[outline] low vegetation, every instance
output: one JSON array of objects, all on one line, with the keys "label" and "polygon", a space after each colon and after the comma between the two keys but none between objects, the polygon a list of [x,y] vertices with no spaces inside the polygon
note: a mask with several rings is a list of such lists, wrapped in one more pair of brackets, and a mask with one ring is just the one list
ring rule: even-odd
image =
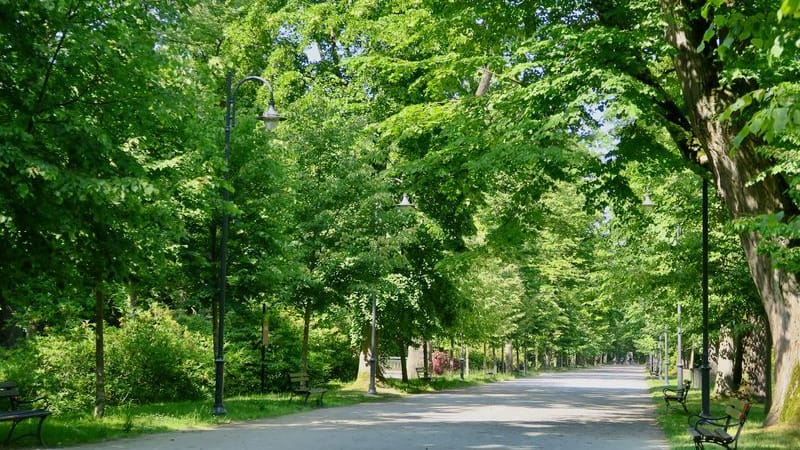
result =
[{"label": "low vegetation", "polygon": [[[288,392],[231,397],[225,400],[224,405],[228,414],[214,417],[211,413],[213,401],[160,402],[143,405],[131,404],[107,408],[105,416],[100,419],[94,418],[90,411],[80,412],[67,412],[54,415],[46,421],[45,441],[49,446],[64,447],[106,440],[133,437],[144,434],[173,431],[207,429],[222,424],[267,418],[291,414],[311,409],[296,399],[290,401]],[[334,407],[399,398],[411,393],[432,392],[479,384],[487,381],[480,377],[469,377],[462,382],[457,375],[437,377],[428,383],[415,380],[404,383],[397,380],[387,380],[386,384],[379,387],[378,396],[365,395],[366,386],[358,383],[329,383],[324,402],[326,407]],[[36,424],[31,421],[22,421],[14,434],[23,434],[31,430]],[[35,444],[33,440],[27,439],[16,442],[13,448],[25,448]],[[0,434],[6,429],[4,424],[0,424]]]},{"label": "low vegetation", "polygon": [[[740,438],[740,448],[745,448],[749,450],[792,450],[800,448],[800,427],[787,425],[764,427],[765,413],[763,403],[753,402],[752,407]],[[659,425],[663,428],[671,450],[691,450],[695,448],[688,433],[688,416],[679,405],[666,409],[662,396],[663,381],[652,379],[650,383],[652,397],[657,406],[656,419]],[[701,398],[699,390],[692,390],[689,394],[687,400],[687,407],[691,414],[697,414],[701,409]],[[715,417],[724,416],[724,406],[720,399],[711,398],[711,414]],[[674,378],[670,383],[675,386]],[[716,447],[709,444],[708,448]]]}]

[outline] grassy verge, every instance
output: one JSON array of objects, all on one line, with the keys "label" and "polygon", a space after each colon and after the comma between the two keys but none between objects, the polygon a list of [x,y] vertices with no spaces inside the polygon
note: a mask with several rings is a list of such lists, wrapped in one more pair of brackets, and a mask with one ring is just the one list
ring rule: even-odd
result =
[{"label": "grassy verge", "polygon": [[[763,403],[754,403],[748,417],[739,440],[739,448],[750,450],[789,450],[800,449],[800,427],[783,425],[766,428],[762,426],[765,416]],[[671,450],[693,450],[694,446],[688,433],[688,416],[678,404],[674,404],[667,410],[662,394],[663,380],[650,379],[650,393],[657,405],[657,421],[665,431]],[[697,414],[701,409],[700,390],[691,390],[688,395],[687,406],[690,414]],[[710,413],[716,417],[724,416],[724,408],[721,401],[712,397],[710,404]],[[710,444],[706,448],[722,448]],[[676,386],[675,380],[671,380],[671,386]]]},{"label": "grassy verge", "polygon": [[[288,393],[275,394],[264,394],[226,398],[224,404],[227,414],[223,416],[212,416],[213,401],[201,401],[108,407],[103,419],[94,419],[90,413],[71,413],[55,414],[45,421],[43,435],[48,446],[65,447],[88,443],[153,433],[210,428],[222,424],[287,415],[311,409],[295,399],[290,403]],[[378,387],[378,394],[374,396],[366,395],[366,383],[337,384],[333,382],[327,386],[329,390],[324,397],[324,408],[335,407],[400,398],[409,394],[440,391],[484,383],[493,379],[470,377],[463,381],[457,376],[443,376],[426,383],[419,380],[410,380],[407,384],[393,379]],[[35,431],[36,420],[27,420],[20,423],[14,433],[14,437]],[[28,437],[12,443],[11,448],[26,448],[36,445],[35,438]],[[0,422],[0,443],[10,428],[10,422]]]}]

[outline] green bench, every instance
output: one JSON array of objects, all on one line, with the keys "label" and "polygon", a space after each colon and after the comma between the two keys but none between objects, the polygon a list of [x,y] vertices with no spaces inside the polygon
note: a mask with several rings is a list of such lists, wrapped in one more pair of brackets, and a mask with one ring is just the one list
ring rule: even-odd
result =
[{"label": "green bench", "polygon": [[315,395],[316,399],[315,403],[319,406],[322,406],[323,397],[327,390],[326,388],[316,387],[309,387],[309,377],[307,373],[299,372],[297,373],[290,373],[289,378],[291,386],[291,391],[290,402],[292,401],[294,396],[296,395],[303,398],[303,404],[306,405],[310,396]]},{"label": "green bench", "polygon": [[45,446],[42,435],[42,428],[44,420],[53,413],[47,409],[46,403],[40,408],[33,408],[34,404],[38,402],[45,402],[45,398],[43,397],[32,400],[23,400],[20,396],[19,391],[15,382],[6,381],[0,383],[0,400],[7,401],[8,409],[0,409],[0,422],[11,422],[11,427],[2,445],[6,446],[11,442],[13,434],[17,426],[21,421],[29,419],[39,419],[35,434],[33,433],[17,436],[16,440],[29,435],[38,437],[39,445]]},{"label": "green bench", "polygon": [[733,400],[726,408],[724,416],[718,417],[705,417],[697,415],[693,415],[689,417],[689,433],[693,440],[696,449],[704,449],[704,443],[712,443],[723,447],[729,450],[738,448],[738,442],[742,428],[745,422],[750,409],[750,404],[747,402],[740,402]]},{"label": "green bench", "polygon": [[686,406],[686,402],[689,391],[691,387],[691,381],[685,380],[682,388],[675,388],[667,387],[662,389],[663,397],[668,409],[671,401],[679,403],[683,407],[684,411],[688,413],[688,410]]}]

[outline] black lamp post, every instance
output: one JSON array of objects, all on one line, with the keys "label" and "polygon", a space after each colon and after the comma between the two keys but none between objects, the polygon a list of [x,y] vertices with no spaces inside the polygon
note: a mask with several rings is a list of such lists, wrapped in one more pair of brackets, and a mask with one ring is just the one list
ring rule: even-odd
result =
[{"label": "black lamp post", "polygon": [[[222,415],[226,414],[223,404],[224,370],[224,321],[227,275],[227,243],[229,223],[229,214],[225,206],[223,206],[219,269],[219,293],[217,311],[215,358],[215,401],[212,413],[216,415]],[[272,87],[268,81],[258,76],[248,76],[240,80],[233,88],[232,79],[232,71],[228,71],[226,78],[226,92],[225,141],[224,157],[225,163],[224,180],[228,180],[228,171],[230,155],[230,137],[235,119],[235,97],[241,85],[248,81],[256,81],[268,87],[270,92],[269,105],[267,111],[258,117],[268,130],[274,130],[280,121],[285,119],[275,111]],[[223,205],[229,201],[229,192],[224,185],[222,191]]]},{"label": "black lamp post", "polygon": [[460,336],[461,338],[461,342],[460,365],[460,378],[463,382],[464,381],[465,371],[465,345],[463,331]]},{"label": "black lamp post", "polygon": [[[373,289],[372,295],[371,326],[371,338],[369,364],[370,364],[370,377],[368,391],[369,396],[377,394],[375,381],[376,377],[376,329],[377,315],[376,294]],[[400,208],[414,208],[414,205],[410,201],[407,194],[403,194],[402,200],[394,206]],[[375,214],[376,222],[378,214],[379,205],[376,205]]]},{"label": "black lamp post", "polygon": [[[702,174],[702,279],[701,283],[702,317],[702,352],[700,372],[701,372],[701,416],[710,417],[710,377],[709,354],[709,273],[708,265],[709,259],[709,249],[708,184],[709,182],[706,173]],[[650,207],[655,206],[647,192],[642,206]],[[700,165],[705,165],[708,161],[703,161]]]},{"label": "black lamp post", "polygon": [[703,173],[702,188],[702,300],[702,312],[703,344],[701,367],[701,415],[705,417],[710,417],[710,368],[708,359],[709,355],[709,327],[708,323],[709,307],[709,275],[708,270],[709,248],[708,187],[708,178]]}]

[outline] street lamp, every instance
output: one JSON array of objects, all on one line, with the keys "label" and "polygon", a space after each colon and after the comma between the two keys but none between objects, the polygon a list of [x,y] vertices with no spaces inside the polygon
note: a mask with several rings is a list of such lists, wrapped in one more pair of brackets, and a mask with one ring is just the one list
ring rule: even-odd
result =
[{"label": "street lamp", "polygon": [[[377,296],[375,291],[373,290],[372,294],[371,317],[371,333],[370,356],[369,360],[370,368],[370,377],[368,391],[369,396],[377,394],[375,381],[376,377],[376,333],[377,311]],[[394,205],[398,208],[402,209],[415,207],[410,201],[407,194],[404,193],[400,202]],[[378,213],[380,205],[376,203],[375,212],[375,218],[377,224]],[[377,270],[375,274],[377,276]]]},{"label": "street lamp", "polygon": [[[702,176],[702,279],[701,283],[702,317],[702,354],[700,372],[701,370],[701,416],[710,417],[710,377],[709,354],[709,271],[708,267],[709,259],[709,253],[708,180],[707,174],[703,173]],[[643,206],[650,207],[654,206],[653,201],[649,198],[649,190],[644,196]],[[701,166],[705,166],[709,163],[707,158],[704,158],[700,162]]]},{"label": "street lamp", "polygon": [[665,386],[669,386],[669,365],[668,342],[668,330],[665,325],[665,331],[663,335],[664,337],[663,344],[664,356],[663,363],[664,371],[663,373]]},{"label": "street lamp", "polygon": [[[217,309],[217,335],[215,351],[215,401],[212,413],[217,416],[226,414],[223,404],[224,370],[224,320],[227,274],[227,245],[229,222],[229,214],[225,205],[229,201],[230,193],[224,184],[222,190],[223,208],[220,252],[218,289],[219,293]],[[268,109],[257,118],[263,121],[265,128],[273,131],[281,120],[286,120],[275,111],[272,85],[267,80],[257,76],[248,76],[238,81],[234,88],[232,81],[232,71],[228,71],[226,78],[226,104],[224,148],[224,178],[227,183],[229,175],[228,171],[230,155],[230,137],[235,119],[235,97],[241,85],[248,81],[256,81],[268,87],[270,95]]]},{"label": "street lamp", "polygon": [[708,188],[708,177],[703,173],[702,188],[702,316],[703,344],[701,366],[701,415],[705,417],[710,417],[710,383],[709,350],[708,316],[709,277],[708,271],[709,249]]},{"label": "street lamp", "polygon": [[465,345],[463,332],[462,331],[460,338],[461,336],[461,343],[460,366],[460,378],[463,382],[464,381],[465,371]]}]

